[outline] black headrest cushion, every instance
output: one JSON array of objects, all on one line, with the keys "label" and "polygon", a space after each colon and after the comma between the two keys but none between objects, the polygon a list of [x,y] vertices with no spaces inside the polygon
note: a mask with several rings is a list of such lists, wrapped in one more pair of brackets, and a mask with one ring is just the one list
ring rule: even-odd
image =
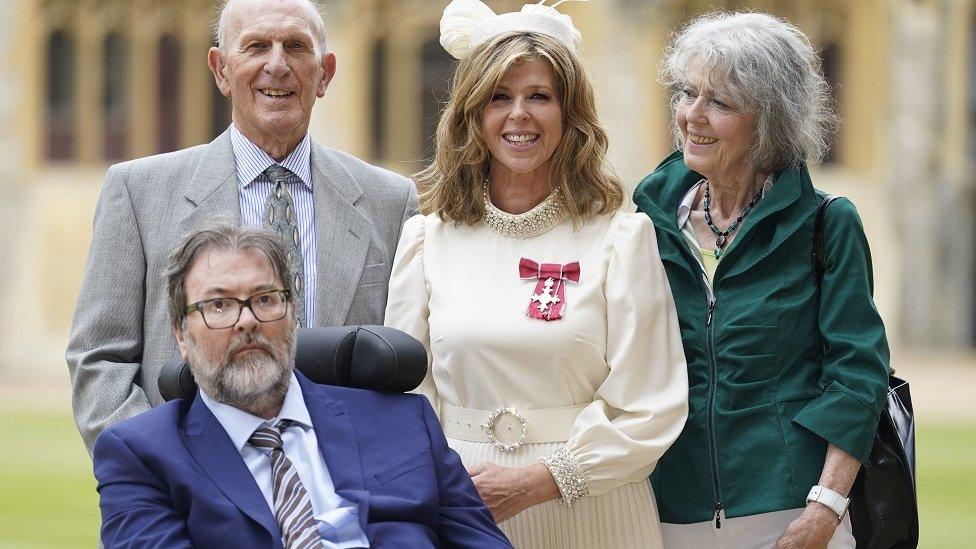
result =
[{"label": "black headrest cushion", "polygon": [[[297,337],[296,368],[315,383],[376,390],[393,393],[405,392],[416,388],[427,374],[427,353],[420,342],[399,330],[382,326],[344,326],[300,329]],[[159,388],[161,396],[167,401],[179,398],[190,400],[195,396],[197,387],[189,368],[180,356],[168,360],[159,374]]]}]

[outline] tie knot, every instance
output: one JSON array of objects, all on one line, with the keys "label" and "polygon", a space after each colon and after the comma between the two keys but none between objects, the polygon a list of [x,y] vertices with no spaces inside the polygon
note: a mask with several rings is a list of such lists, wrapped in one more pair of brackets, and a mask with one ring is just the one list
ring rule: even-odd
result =
[{"label": "tie knot", "polygon": [[255,447],[276,450],[281,450],[283,446],[280,430],[288,427],[288,425],[284,420],[278,424],[278,427],[263,427],[256,429],[247,442]]},{"label": "tie knot", "polygon": [[279,164],[273,164],[267,168],[264,173],[274,183],[284,183],[290,171]]}]

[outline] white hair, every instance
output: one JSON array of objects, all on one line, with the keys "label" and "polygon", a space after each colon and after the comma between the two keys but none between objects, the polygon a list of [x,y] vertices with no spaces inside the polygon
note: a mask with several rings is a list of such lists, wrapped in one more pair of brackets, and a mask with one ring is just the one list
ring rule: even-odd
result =
[{"label": "white hair", "polygon": [[[308,21],[320,53],[327,52],[326,31],[322,6],[316,0],[295,0],[304,6],[307,13]],[[225,0],[216,22],[212,26],[214,43],[222,50],[226,50],[229,39],[229,24],[231,9],[236,2],[235,0]]]},{"label": "white hair", "polygon": [[[660,81],[675,93],[672,101],[677,101],[681,88],[689,83],[691,66],[697,62],[710,85],[728,95],[737,106],[756,117],[756,134],[752,154],[753,168],[762,173],[771,173],[792,166],[821,161],[829,148],[829,138],[837,123],[829,87],[822,73],[820,60],[808,37],[796,27],[785,20],[764,13],[742,13],[714,12],[696,18],[678,32],[664,52],[660,72]],[[676,145],[681,147],[680,134],[675,126]]]}]

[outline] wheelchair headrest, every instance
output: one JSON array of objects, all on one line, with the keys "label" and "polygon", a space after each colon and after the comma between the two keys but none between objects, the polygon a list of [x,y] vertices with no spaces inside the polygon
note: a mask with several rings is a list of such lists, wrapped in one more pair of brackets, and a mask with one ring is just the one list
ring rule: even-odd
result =
[{"label": "wheelchair headrest", "polygon": [[[354,326],[304,328],[297,331],[296,368],[312,381],[316,383],[374,390],[391,393],[405,392],[416,388],[427,373],[427,354],[422,344],[407,334],[388,326]],[[192,401],[198,388],[187,364],[177,355],[164,365],[158,378],[160,395],[167,401],[179,398]]]}]

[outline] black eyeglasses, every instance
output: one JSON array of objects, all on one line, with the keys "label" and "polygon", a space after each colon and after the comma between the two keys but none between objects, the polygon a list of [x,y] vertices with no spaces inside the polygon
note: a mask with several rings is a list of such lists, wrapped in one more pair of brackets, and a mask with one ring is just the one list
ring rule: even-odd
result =
[{"label": "black eyeglasses", "polygon": [[291,295],[290,290],[276,289],[255,294],[244,300],[231,297],[221,297],[201,301],[188,305],[185,309],[185,314],[189,315],[196,311],[200,312],[205,324],[211,329],[224,329],[232,327],[239,321],[242,309],[248,307],[256,319],[261,322],[272,322],[284,318],[288,310],[288,302]]}]

